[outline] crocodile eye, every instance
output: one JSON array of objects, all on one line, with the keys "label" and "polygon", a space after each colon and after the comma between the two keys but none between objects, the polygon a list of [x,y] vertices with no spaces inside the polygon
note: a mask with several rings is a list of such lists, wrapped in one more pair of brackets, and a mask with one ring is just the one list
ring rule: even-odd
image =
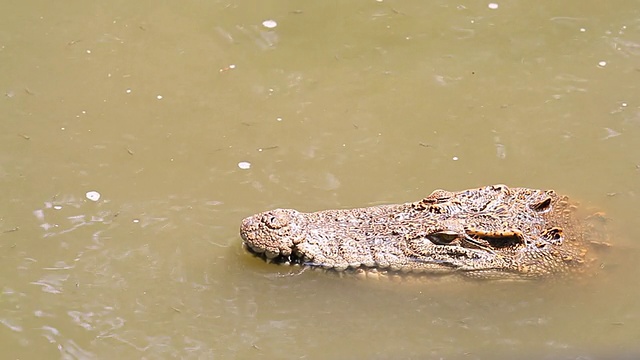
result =
[{"label": "crocodile eye", "polygon": [[551,197],[547,197],[546,199],[540,202],[534,203],[529,205],[532,210],[539,212],[543,212],[549,210],[552,201]]},{"label": "crocodile eye", "polygon": [[509,190],[508,186],[507,186],[504,184],[497,184],[489,186],[490,189],[499,192],[508,192]]},{"label": "crocodile eye", "polygon": [[473,244],[483,246],[488,246],[492,248],[501,248],[517,246],[521,244],[527,244],[524,234],[520,230],[516,229],[498,231],[486,230],[469,228],[465,230],[466,232],[466,240]]},{"label": "crocodile eye", "polygon": [[444,190],[440,189],[436,189],[438,190],[435,190],[429,195],[420,202],[422,202],[428,204],[435,204],[445,202],[451,198],[456,195],[455,194],[449,191]]},{"label": "crocodile eye", "polygon": [[432,243],[439,245],[446,245],[450,244],[455,240],[459,238],[461,236],[457,233],[452,231],[441,231],[433,233],[432,233],[426,236]]}]

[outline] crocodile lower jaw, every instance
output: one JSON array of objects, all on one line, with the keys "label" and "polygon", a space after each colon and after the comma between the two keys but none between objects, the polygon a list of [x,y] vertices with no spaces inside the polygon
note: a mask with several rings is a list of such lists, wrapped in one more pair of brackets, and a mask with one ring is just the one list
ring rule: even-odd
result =
[{"label": "crocodile lower jaw", "polygon": [[311,259],[299,256],[295,250],[290,256],[279,254],[275,256],[267,256],[265,250],[255,249],[246,243],[243,243],[243,248],[249,253],[256,257],[261,259],[267,263],[285,266],[300,267],[307,269],[320,270],[347,275],[354,275],[360,278],[395,278],[396,276],[417,275],[422,275],[426,274],[438,276],[439,275],[451,275],[456,270],[445,266],[440,269],[424,269],[407,266],[403,267],[393,267],[383,268],[379,266],[372,266],[362,265],[355,267],[339,267],[317,264]]},{"label": "crocodile lower jaw", "polygon": [[256,249],[247,244],[248,243],[243,242],[243,247],[246,251],[268,263],[274,264],[285,265],[306,265],[309,261],[302,258],[295,254],[287,255],[277,254],[274,256],[269,256],[264,250]]}]

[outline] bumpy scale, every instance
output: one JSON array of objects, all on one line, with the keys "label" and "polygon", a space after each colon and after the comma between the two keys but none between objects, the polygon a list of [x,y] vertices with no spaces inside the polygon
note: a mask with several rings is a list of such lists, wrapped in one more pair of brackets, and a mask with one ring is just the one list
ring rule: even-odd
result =
[{"label": "bumpy scale", "polygon": [[302,213],[292,209],[277,209],[254,215],[243,220],[240,231],[246,250],[270,262],[301,265],[339,271],[375,271],[379,273],[456,274],[477,278],[540,278],[581,268],[585,261],[586,253],[584,224],[580,221],[567,197],[558,195],[554,191],[523,188],[510,188],[504,185],[494,185],[456,192],[437,190],[419,202],[341,210],[328,210],[310,213]]}]

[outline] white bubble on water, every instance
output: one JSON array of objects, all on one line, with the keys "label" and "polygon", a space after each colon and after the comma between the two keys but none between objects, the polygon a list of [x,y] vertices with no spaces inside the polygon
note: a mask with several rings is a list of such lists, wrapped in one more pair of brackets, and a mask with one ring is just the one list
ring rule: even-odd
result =
[{"label": "white bubble on water", "polygon": [[274,20],[269,19],[264,21],[263,20],[262,25],[265,27],[271,29],[277,27],[277,22]]},{"label": "white bubble on water", "polygon": [[88,191],[86,194],[86,198],[89,200],[94,201],[94,202],[99,200],[101,196],[99,192],[95,191]]}]

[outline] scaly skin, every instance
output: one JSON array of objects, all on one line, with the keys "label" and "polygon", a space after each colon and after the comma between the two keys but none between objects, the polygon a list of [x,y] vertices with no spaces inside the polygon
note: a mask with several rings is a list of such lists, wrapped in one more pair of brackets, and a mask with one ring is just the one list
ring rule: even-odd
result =
[{"label": "scaly skin", "polygon": [[303,213],[290,209],[277,209],[254,215],[243,220],[240,231],[245,247],[253,254],[271,262],[317,267],[339,271],[366,271],[375,270],[382,273],[458,274],[476,278],[540,278],[581,268],[585,260],[584,229],[568,199],[551,191],[493,185],[482,188],[455,192],[437,190],[419,202],[342,210],[329,210],[310,213]]}]

